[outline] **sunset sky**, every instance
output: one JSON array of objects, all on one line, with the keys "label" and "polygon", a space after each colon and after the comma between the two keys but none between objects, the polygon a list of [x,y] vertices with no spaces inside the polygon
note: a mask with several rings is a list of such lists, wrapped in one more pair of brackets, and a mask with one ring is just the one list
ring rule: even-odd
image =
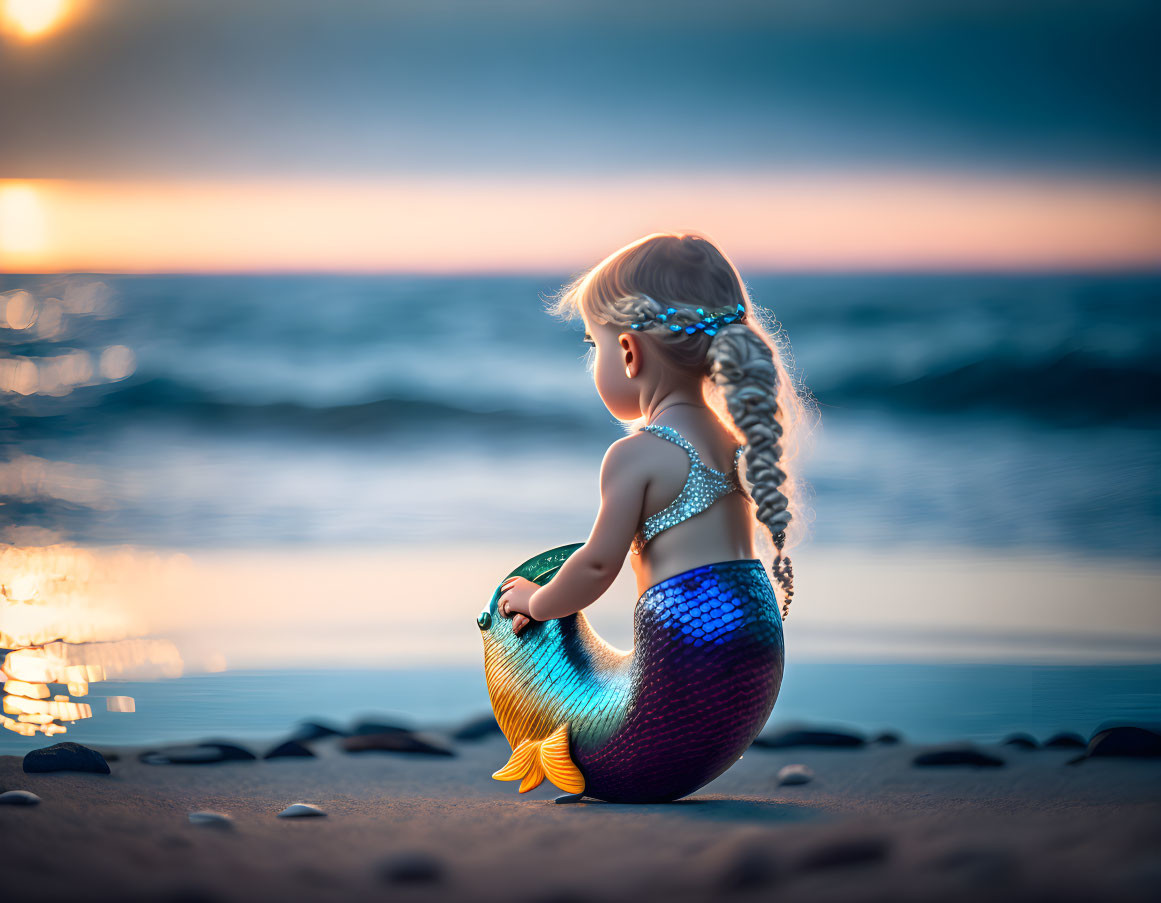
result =
[{"label": "sunset sky", "polygon": [[678,228],[706,231],[746,266],[779,269],[1076,269],[1161,266],[1161,130],[1153,98],[1161,73],[1153,43],[1161,15],[1146,1],[999,0],[779,2],[476,2],[441,0],[411,4],[348,0],[322,4],[305,0],[0,0],[0,271],[456,271],[575,270],[647,231]]}]

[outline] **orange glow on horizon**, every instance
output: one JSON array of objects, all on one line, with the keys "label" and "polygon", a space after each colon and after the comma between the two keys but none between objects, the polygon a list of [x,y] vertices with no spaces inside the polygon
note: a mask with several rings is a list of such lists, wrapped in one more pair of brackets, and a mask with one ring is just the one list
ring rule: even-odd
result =
[{"label": "orange glow on horizon", "polygon": [[41,192],[28,183],[18,182],[0,183],[0,262],[6,265],[18,265],[21,260],[36,260],[47,252],[44,212],[41,201]]},{"label": "orange glow on horizon", "polygon": [[385,179],[358,181],[273,181],[139,182],[36,180],[0,183],[0,272],[295,272],[453,272],[576,271],[640,235],[659,230],[695,229],[713,236],[743,267],[779,269],[1015,270],[1153,268],[1161,266],[1161,184],[1011,177],[846,173],[832,174],[565,179],[548,177]]},{"label": "orange glow on horizon", "polygon": [[31,41],[45,37],[62,25],[73,10],[73,3],[68,0],[3,0],[3,4],[0,8],[0,19],[6,31],[24,40]]}]

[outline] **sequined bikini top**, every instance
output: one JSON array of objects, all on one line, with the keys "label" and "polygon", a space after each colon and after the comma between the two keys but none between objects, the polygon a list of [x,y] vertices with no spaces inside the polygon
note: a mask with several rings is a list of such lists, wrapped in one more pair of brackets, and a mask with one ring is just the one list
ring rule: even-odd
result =
[{"label": "sequined bikini top", "polygon": [[694,446],[673,428],[661,425],[643,426],[640,431],[648,432],[672,442],[685,450],[690,459],[689,473],[680,493],[667,507],[645,519],[633,541],[632,552],[639,555],[647,543],[659,533],[703,512],[719,499],[733,492],[742,491],[738,475],[738,462],[746,446],[737,447],[731,473],[723,473],[704,464]]}]

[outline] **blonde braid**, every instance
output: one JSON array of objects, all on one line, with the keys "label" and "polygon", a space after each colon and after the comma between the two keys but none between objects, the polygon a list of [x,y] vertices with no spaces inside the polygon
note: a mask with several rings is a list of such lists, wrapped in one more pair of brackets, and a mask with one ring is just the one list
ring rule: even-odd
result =
[{"label": "blonde braid", "polygon": [[782,615],[785,620],[794,593],[792,562],[782,552],[791,515],[788,510],[788,499],[781,488],[788,478],[781,465],[783,451],[781,445],[783,430],[777,398],[778,374],[771,349],[755,331],[742,322],[722,327],[712,339],[707,354],[708,376],[721,390],[728,412],[747,442],[745,455],[747,479],[751,484],[757,519],[770,530],[777,553],[772,571],[784,591]]}]

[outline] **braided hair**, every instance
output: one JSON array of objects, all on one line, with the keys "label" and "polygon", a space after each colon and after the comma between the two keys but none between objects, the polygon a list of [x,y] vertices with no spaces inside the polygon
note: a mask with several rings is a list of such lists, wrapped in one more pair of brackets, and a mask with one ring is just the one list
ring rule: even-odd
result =
[{"label": "braided hair", "polygon": [[620,250],[570,284],[555,301],[554,312],[568,316],[584,311],[600,322],[637,329],[658,340],[658,347],[678,366],[704,372],[706,400],[726,426],[745,442],[746,476],[757,521],[768,530],[774,550],[772,573],[782,590],[782,617],[786,618],[794,593],[792,562],[784,552],[795,509],[795,482],[790,478],[784,437],[793,437],[807,412],[809,394],[797,392],[782,360],[780,348],[755,315],[737,269],[713,243],[698,235],[661,233],[645,237]]},{"label": "braided hair", "polygon": [[792,562],[783,552],[791,516],[788,510],[789,500],[782,490],[788,476],[782,467],[782,427],[778,414],[778,375],[770,347],[747,325],[736,323],[724,327],[713,336],[707,355],[710,379],[721,389],[730,417],[746,439],[745,457],[747,478],[751,484],[757,519],[770,531],[776,551],[773,573],[784,591],[782,614],[785,620],[794,594]]}]

